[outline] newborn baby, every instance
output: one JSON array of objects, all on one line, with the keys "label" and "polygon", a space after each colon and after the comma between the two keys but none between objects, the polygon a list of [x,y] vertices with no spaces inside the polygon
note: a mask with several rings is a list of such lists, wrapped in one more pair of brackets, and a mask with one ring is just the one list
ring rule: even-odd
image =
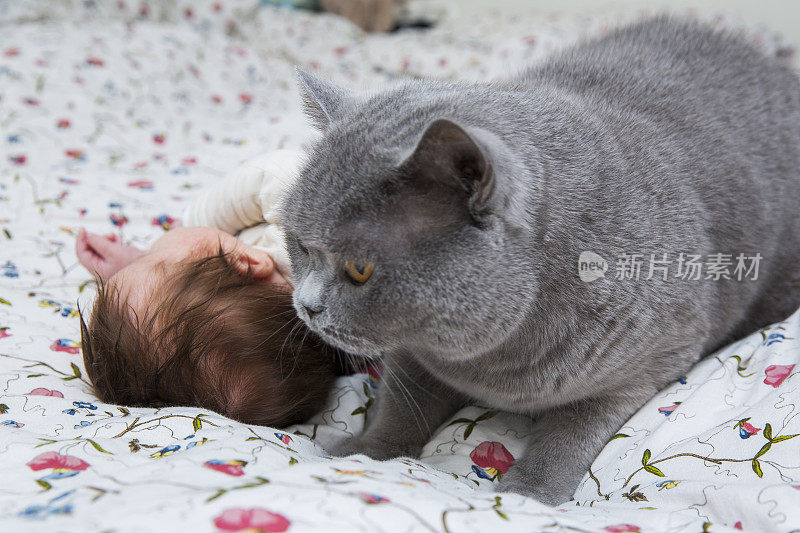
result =
[{"label": "newborn baby", "polygon": [[[191,405],[210,409],[245,423],[282,426],[305,420],[321,407],[340,368],[334,350],[321,343],[296,316],[292,306],[288,267],[274,211],[287,184],[295,175],[300,154],[279,152],[257,158],[236,169],[224,182],[205,193],[186,211],[186,223],[218,226],[178,228],[163,235],[146,252],[123,244],[115,237],[79,232],[75,247],[79,261],[99,279],[99,293],[87,324],[80,319],[85,368],[101,401],[137,406]],[[241,231],[242,240],[230,234]]]}]

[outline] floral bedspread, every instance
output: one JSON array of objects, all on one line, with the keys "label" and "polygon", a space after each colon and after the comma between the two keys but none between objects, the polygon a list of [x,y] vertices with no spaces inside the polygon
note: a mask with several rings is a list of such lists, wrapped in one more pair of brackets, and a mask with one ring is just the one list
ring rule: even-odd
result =
[{"label": "floral bedspread", "polygon": [[[553,509],[514,494],[494,494],[493,487],[534,435],[529,419],[476,407],[465,408],[437,431],[421,458],[376,462],[364,457],[345,459],[325,457],[324,444],[361,430],[380,379],[364,374],[341,379],[326,409],[306,424],[283,430],[245,425],[197,408],[137,409],[100,403],[90,392],[81,361],[77,306],[90,304],[94,289],[71,249],[77,228],[116,233],[142,247],[166,229],[195,193],[244,159],[272,148],[305,146],[314,134],[302,117],[292,75],[296,63],[352,87],[374,87],[416,76],[475,79],[502,77],[583,34],[604,32],[604,19],[489,15],[467,19],[447,18],[433,31],[367,36],[344,21],[331,17],[261,6],[254,0],[144,2],[140,1],[0,0],[0,473],[0,530],[119,531],[488,531],[788,531],[800,529],[800,315],[756,333],[704,361],[641,409],[606,446],[576,491],[574,501]],[[772,46],[765,33],[754,37]]]}]

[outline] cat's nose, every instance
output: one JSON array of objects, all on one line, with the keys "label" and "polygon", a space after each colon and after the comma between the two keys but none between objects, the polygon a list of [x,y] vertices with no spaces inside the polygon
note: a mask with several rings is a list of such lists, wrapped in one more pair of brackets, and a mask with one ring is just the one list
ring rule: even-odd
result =
[{"label": "cat's nose", "polygon": [[325,310],[325,306],[320,304],[311,304],[301,303],[301,305],[310,318],[320,313]]}]

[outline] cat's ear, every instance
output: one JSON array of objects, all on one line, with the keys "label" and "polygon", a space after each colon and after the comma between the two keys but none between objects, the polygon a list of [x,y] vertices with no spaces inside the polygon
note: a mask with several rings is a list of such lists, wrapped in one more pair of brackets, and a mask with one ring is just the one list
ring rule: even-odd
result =
[{"label": "cat's ear", "polygon": [[296,72],[298,79],[304,111],[316,128],[323,132],[337,116],[348,94],[344,89],[297,68]]},{"label": "cat's ear", "polygon": [[433,181],[466,193],[469,197],[470,208],[480,210],[485,206],[495,187],[494,171],[486,156],[485,152],[472,136],[459,125],[447,119],[437,119],[429,125],[418,142],[413,152],[401,165],[401,169],[419,178]]}]

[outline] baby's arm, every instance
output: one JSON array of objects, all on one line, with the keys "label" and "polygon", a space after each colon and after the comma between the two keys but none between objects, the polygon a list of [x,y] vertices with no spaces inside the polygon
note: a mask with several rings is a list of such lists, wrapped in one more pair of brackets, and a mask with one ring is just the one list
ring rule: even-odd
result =
[{"label": "baby's arm", "polygon": [[303,158],[302,152],[290,150],[278,150],[257,157],[247,161],[226,176],[223,181],[204,191],[186,210],[183,220],[185,226],[209,226],[234,234],[244,229],[264,223],[277,224],[277,209],[280,199],[288,186],[293,182],[297,175]]}]

